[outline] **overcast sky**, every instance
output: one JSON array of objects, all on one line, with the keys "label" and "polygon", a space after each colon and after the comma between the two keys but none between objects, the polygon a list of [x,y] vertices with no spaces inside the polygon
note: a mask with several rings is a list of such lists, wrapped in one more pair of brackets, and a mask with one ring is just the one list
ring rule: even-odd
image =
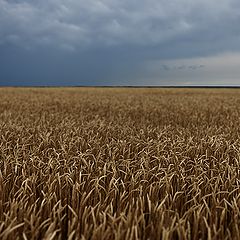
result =
[{"label": "overcast sky", "polygon": [[240,0],[235,0],[80,0],[0,0],[0,85],[240,85]]}]

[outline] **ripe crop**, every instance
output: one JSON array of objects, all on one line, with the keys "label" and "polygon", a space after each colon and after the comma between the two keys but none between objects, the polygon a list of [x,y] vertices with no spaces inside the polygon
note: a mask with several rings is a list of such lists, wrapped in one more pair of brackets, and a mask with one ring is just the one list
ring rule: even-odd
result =
[{"label": "ripe crop", "polygon": [[97,239],[129,239],[240,239],[240,90],[220,89],[153,89],[95,88],[0,88],[0,239]]}]

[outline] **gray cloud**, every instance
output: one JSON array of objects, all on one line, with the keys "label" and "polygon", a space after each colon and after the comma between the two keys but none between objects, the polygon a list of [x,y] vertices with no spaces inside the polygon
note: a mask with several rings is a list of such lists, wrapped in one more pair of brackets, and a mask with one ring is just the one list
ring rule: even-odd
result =
[{"label": "gray cloud", "polygon": [[[190,61],[202,57],[210,57],[222,53],[240,51],[240,2],[236,0],[197,0],[193,1],[185,0],[87,0],[50,0],[46,1],[36,0],[0,0],[0,63],[3,69],[0,74],[0,85],[4,78],[10,81],[18,79],[27,83],[34,79],[38,83],[42,81],[49,82],[57,78],[59,83],[74,84],[83,83],[98,84],[161,84],[164,80],[176,82],[180,71],[182,78],[204,73],[207,77],[207,71],[211,66],[208,61]],[[175,61],[177,59],[191,59],[187,62]]]},{"label": "gray cloud", "polygon": [[57,46],[66,50],[83,49],[90,47],[125,45],[152,46],[166,44],[171,41],[186,42],[191,41],[209,48],[210,42],[206,43],[205,40],[212,41],[211,44],[217,39],[221,48],[221,41],[227,41],[234,36],[235,40],[239,40],[240,32],[238,25],[240,18],[240,7],[237,0],[198,0],[194,1],[182,0],[174,0],[170,1],[162,0],[140,0],[136,1],[118,0],[56,0],[42,1],[38,0],[32,1],[12,1],[0,0],[0,38],[2,44],[7,43],[19,44],[25,47],[44,45],[48,45]]},{"label": "gray cloud", "polygon": [[181,71],[185,70],[185,71],[190,69],[191,70],[195,70],[200,69],[205,67],[206,66],[202,64],[200,65],[172,65],[164,64],[159,67],[159,68],[167,71],[172,70],[183,70]]}]

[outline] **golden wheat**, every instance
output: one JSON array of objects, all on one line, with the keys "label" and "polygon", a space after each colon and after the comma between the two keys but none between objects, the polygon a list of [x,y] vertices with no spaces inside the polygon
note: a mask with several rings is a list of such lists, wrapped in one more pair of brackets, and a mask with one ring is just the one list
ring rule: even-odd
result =
[{"label": "golden wheat", "polygon": [[0,88],[0,239],[97,239],[194,239],[240,239],[240,90],[215,89],[161,89],[55,88]]}]

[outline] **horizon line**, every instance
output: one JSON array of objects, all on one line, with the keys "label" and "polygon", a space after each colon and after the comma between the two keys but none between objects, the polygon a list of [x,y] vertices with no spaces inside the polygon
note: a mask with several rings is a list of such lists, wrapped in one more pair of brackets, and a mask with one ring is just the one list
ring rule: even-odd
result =
[{"label": "horizon line", "polygon": [[232,89],[231,88],[235,89],[240,88],[240,85],[194,85],[0,85],[0,88],[72,88],[70,87],[77,88],[228,88]]}]

